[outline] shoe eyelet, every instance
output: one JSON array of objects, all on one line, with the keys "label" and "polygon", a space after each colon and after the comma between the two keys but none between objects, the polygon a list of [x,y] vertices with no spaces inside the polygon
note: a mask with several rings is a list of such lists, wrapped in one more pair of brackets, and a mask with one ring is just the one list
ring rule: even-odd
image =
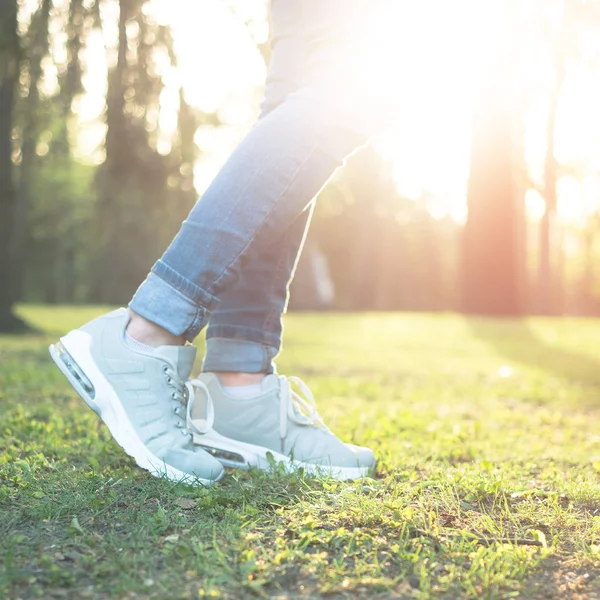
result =
[{"label": "shoe eyelet", "polygon": [[163,365],[162,369],[163,373],[166,373],[168,369],[167,365]]}]

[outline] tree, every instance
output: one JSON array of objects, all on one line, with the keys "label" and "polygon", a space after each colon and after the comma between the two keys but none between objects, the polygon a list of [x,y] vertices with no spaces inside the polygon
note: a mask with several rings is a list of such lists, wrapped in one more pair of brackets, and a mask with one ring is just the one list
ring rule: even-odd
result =
[{"label": "tree", "polygon": [[17,0],[4,0],[0,4],[0,331],[5,332],[22,331],[26,329],[26,324],[13,313],[14,295],[12,283],[10,246],[14,208],[14,195],[12,149],[12,138],[15,95],[20,73],[20,48],[17,30]]},{"label": "tree", "polygon": [[48,53],[49,40],[48,25],[51,6],[51,0],[43,0],[39,9],[33,16],[29,32],[30,41],[27,53],[28,74],[29,82],[24,114],[21,150],[21,160],[15,205],[11,253],[13,293],[16,299],[22,299],[24,267],[24,252],[27,235],[27,218],[31,201],[31,185],[33,181],[36,158],[36,150],[38,131],[38,115],[40,95],[39,86],[42,75],[42,62]]},{"label": "tree", "polygon": [[[540,19],[538,26],[540,33],[540,44],[546,46],[551,66],[555,75],[554,85],[549,92],[549,107],[546,133],[547,137],[543,184],[540,191],[545,201],[546,207],[539,229],[539,258],[537,278],[537,298],[536,307],[541,314],[560,314],[564,312],[564,286],[562,268],[564,261],[564,253],[560,238],[560,229],[557,217],[557,184],[563,170],[556,157],[556,131],[560,102],[567,75],[568,62],[582,61],[581,39],[585,36],[585,29],[591,25],[600,26],[600,3],[581,0],[563,0],[560,5],[561,17],[556,23],[547,23]],[[587,249],[588,239],[582,242]],[[598,60],[597,54],[593,57]]]},{"label": "tree", "polygon": [[179,93],[178,129],[167,154],[158,151],[160,98],[164,85],[157,59],[160,52],[169,57],[171,66],[175,66],[175,55],[169,29],[156,25],[146,9],[148,0],[120,0],[119,8],[117,59],[109,74],[106,119],[106,160],[99,168],[97,180],[98,201],[97,210],[99,240],[97,277],[92,291],[94,300],[109,303],[121,303],[130,298],[151,267],[153,262],[166,248],[196,199],[193,183],[193,168],[197,153],[193,137],[199,124],[199,116],[185,101],[183,93]]},{"label": "tree", "polygon": [[522,197],[516,186],[514,168],[513,118],[507,92],[512,86],[512,64],[509,33],[504,31],[506,44],[499,43],[479,79],[473,114],[470,178],[468,188],[468,219],[464,230],[463,247],[463,308],[466,313],[507,316],[520,315],[523,311],[522,283],[523,263],[523,244],[520,237],[524,231]]}]

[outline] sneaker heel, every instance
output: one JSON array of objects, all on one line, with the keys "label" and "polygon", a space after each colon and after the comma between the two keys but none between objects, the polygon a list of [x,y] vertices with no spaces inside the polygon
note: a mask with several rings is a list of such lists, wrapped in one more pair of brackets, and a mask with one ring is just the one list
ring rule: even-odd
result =
[{"label": "sneaker heel", "polygon": [[73,387],[82,398],[97,415],[101,417],[101,412],[94,401],[96,393],[94,386],[81,368],[60,341],[49,347],[49,351],[52,358],[61,371],[69,381]]}]

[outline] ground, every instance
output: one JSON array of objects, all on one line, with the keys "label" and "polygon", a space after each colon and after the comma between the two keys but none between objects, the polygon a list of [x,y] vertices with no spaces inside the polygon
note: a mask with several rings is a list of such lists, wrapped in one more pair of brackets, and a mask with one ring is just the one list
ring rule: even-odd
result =
[{"label": "ground", "polygon": [[19,313],[44,334],[0,337],[0,598],[161,598],[387,598],[600,599],[600,320],[472,320],[453,315],[372,314],[292,314],[286,322],[287,345],[278,363],[279,371],[300,376],[312,387],[325,420],[345,439],[374,447],[381,461],[373,479],[344,483],[295,475],[229,472],[222,482],[209,489],[170,484],[137,469],[110,438],[106,429],[76,396],[49,359],[46,346],[60,334],[102,312],[103,308],[23,307]]}]

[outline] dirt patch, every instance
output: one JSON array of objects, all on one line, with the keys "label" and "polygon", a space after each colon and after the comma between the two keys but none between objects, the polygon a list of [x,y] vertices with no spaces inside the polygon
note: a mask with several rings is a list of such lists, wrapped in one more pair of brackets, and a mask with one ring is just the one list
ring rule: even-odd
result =
[{"label": "dirt patch", "polygon": [[570,564],[569,556],[552,556],[543,561],[532,577],[525,581],[520,597],[529,600],[600,600],[600,569],[594,566],[584,567],[577,567]]}]

